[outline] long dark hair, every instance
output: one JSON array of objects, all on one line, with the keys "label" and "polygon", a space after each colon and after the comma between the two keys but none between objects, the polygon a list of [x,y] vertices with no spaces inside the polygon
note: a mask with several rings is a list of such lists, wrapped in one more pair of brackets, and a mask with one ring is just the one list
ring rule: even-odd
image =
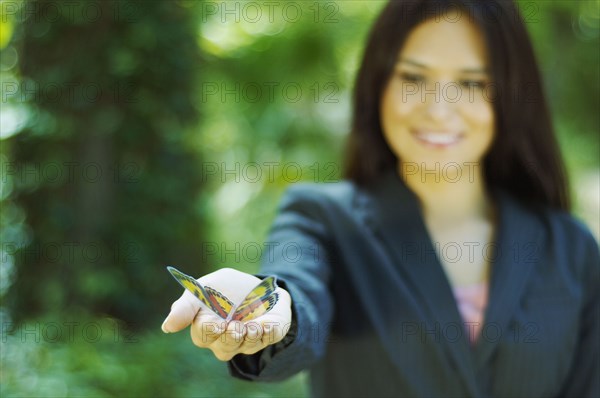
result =
[{"label": "long dark hair", "polygon": [[532,46],[520,13],[512,1],[434,0],[392,0],[385,7],[371,30],[354,89],[352,129],[347,143],[344,176],[360,185],[368,185],[384,172],[397,167],[397,159],[384,140],[379,113],[381,97],[395,65],[397,55],[411,30],[424,20],[453,9],[470,18],[483,32],[489,53],[490,69],[497,94],[493,102],[495,117],[495,139],[483,162],[486,186],[505,189],[524,203],[534,206],[546,205],[569,212],[570,206],[566,172],[558,147]]}]

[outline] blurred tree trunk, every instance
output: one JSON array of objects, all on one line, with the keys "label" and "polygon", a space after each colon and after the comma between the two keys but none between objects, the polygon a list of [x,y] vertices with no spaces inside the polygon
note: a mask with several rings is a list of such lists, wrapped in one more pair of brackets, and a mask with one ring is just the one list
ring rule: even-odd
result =
[{"label": "blurred tree trunk", "polygon": [[23,4],[28,10],[16,38],[23,84],[20,89],[31,105],[31,120],[24,130],[10,139],[11,156],[17,171],[14,176],[16,200],[25,210],[30,244],[14,254],[17,277],[12,287],[12,312],[17,320],[41,314],[78,310],[117,317],[141,326],[162,318],[179,290],[163,266],[173,263],[198,274],[202,231],[202,216],[196,205],[201,187],[199,155],[188,149],[191,133],[199,115],[191,99],[199,61],[195,15],[175,1],[93,1],[79,2],[61,1],[30,1]]}]

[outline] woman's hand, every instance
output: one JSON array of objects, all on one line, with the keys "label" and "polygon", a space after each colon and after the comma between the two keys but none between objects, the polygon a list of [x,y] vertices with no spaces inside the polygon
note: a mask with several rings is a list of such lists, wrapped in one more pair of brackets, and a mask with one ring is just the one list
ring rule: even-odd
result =
[{"label": "woman's hand", "polygon": [[[279,296],[278,302],[270,311],[256,318],[246,322],[234,321],[225,324],[224,320],[210,310],[203,306],[193,294],[186,290],[182,296],[172,304],[171,311],[163,323],[162,330],[166,333],[178,332],[191,324],[191,340],[198,347],[210,349],[219,360],[228,361],[238,354],[253,354],[272,344],[279,342],[287,333],[291,323],[291,298],[288,292],[278,286],[276,291]],[[209,286],[221,292],[236,304],[241,302],[245,297],[256,285],[260,283],[260,279],[252,275],[229,268],[224,268],[197,279],[201,284]]]}]

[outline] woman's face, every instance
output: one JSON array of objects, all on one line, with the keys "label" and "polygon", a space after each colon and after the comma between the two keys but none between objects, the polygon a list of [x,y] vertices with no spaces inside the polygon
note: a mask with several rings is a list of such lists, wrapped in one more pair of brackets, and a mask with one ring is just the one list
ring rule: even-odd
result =
[{"label": "woman's face", "polygon": [[385,139],[404,167],[408,170],[408,162],[433,174],[435,169],[441,171],[451,163],[472,169],[478,165],[491,145],[494,134],[494,114],[491,101],[492,93],[487,91],[485,85],[490,82],[485,45],[481,32],[465,18],[452,22],[442,18],[437,22],[432,19],[419,24],[409,35],[400,53],[393,73],[384,91],[381,103],[380,116]]}]

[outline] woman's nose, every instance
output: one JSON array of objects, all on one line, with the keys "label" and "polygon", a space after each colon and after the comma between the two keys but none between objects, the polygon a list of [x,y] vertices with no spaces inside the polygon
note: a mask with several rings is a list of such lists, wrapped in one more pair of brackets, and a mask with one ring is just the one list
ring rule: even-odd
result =
[{"label": "woman's nose", "polygon": [[450,85],[437,82],[433,85],[427,85],[424,91],[422,98],[426,112],[426,114],[435,120],[442,120],[450,116],[454,110],[456,100],[453,89]]}]

